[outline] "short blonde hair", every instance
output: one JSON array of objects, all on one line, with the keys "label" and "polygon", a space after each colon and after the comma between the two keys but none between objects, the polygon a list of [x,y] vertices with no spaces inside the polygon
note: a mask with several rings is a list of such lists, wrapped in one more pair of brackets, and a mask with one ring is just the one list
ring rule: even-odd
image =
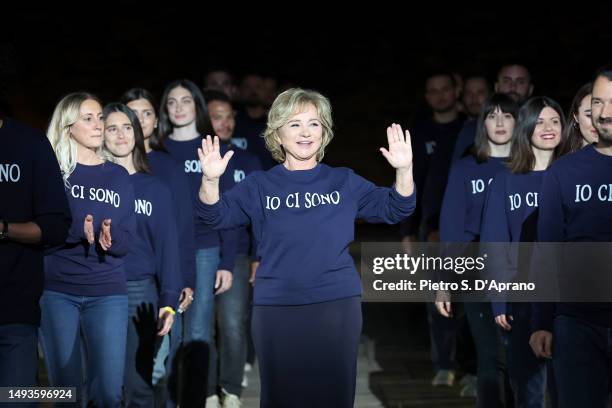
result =
[{"label": "short blonde hair", "polygon": [[326,147],[331,141],[333,137],[333,125],[330,102],[326,97],[315,91],[298,88],[292,88],[283,92],[276,98],[271,107],[268,116],[267,127],[263,134],[267,149],[270,151],[274,159],[281,163],[285,161],[286,157],[285,152],[281,145],[278,130],[288,122],[292,116],[302,111],[306,105],[311,104],[316,108],[318,116],[323,128],[322,141],[321,145],[316,154],[316,159],[318,163],[323,159]]},{"label": "short blonde hair", "polygon": [[[70,134],[70,126],[77,122],[80,116],[80,108],[83,102],[87,100],[94,100],[101,104],[98,98],[93,95],[86,92],[77,92],[66,95],[58,104],[55,109],[47,131],[47,136],[56,155],[65,185],[68,186],[68,179],[76,167],[77,161],[77,146]],[[100,147],[97,152],[100,158],[106,159]]]}]

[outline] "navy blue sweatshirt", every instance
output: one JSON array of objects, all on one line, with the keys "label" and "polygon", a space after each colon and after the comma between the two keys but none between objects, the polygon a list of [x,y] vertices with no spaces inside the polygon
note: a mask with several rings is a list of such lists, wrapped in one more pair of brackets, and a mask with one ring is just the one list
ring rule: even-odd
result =
[{"label": "navy blue sweatshirt", "polygon": [[60,170],[51,146],[44,134],[10,119],[4,119],[3,124],[0,128],[0,218],[10,223],[22,223],[35,222],[41,230],[41,243],[36,245],[28,245],[9,240],[0,241],[0,309],[6,312],[0,314],[0,325],[17,323],[24,324],[39,325],[40,321],[39,299],[42,293],[44,277],[43,266],[43,251],[46,247],[60,245],[65,241],[71,221],[70,211],[64,188]]},{"label": "navy blue sweatshirt", "polygon": [[[523,224],[527,219],[538,207],[539,193],[542,182],[544,171],[534,171],[524,174],[513,174],[507,170],[499,173],[492,181],[487,194],[481,229],[481,242],[501,243],[506,242],[520,242],[522,238],[522,232]],[[508,256],[490,256],[487,265],[494,271],[496,279],[511,281],[517,274],[517,260],[513,253]],[[506,303],[495,301],[492,305],[494,316],[509,313]]]},{"label": "navy blue sweatshirt", "polygon": [[[261,162],[255,155],[247,151],[242,150],[238,148],[234,148],[234,155],[230,161],[226,170],[226,171],[231,177],[233,183],[232,187],[241,182],[249,175],[254,172],[262,170]],[[237,238],[237,254],[242,255],[250,254],[255,252],[253,248],[255,244],[251,239],[251,234],[249,228],[245,226],[237,227],[238,240]]]},{"label": "navy blue sweatshirt", "polygon": [[[553,163],[547,172],[542,183],[538,223],[538,240],[542,242],[612,242],[612,187],[612,157],[600,153],[590,145],[574,153],[563,157]],[[608,328],[612,327],[612,305],[608,303],[558,303],[556,307],[556,314],[574,317]],[[543,329],[552,331],[553,309],[540,305],[534,305],[534,330]]]},{"label": "navy blue sweatshirt", "polygon": [[[69,184],[67,194],[72,216],[72,224],[65,244],[45,257],[45,289],[74,295],[91,296],[101,296],[127,293],[124,261],[135,238],[136,220],[134,213],[134,191],[129,175],[124,168],[111,162],[106,162],[102,164],[90,166],[77,163],[76,168],[68,179]],[[111,229],[112,245],[108,251],[101,250],[98,243],[99,233],[104,219],[112,219]],[[89,213],[93,216],[95,243],[91,245],[87,242],[83,229],[84,220]]]},{"label": "navy blue sweatshirt", "polygon": [[231,142],[241,149],[249,151],[259,158],[264,170],[268,170],[277,164],[269,151],[266,147],[265,142],[262,136],[266,128],[267,118],[265,115],[259,119],[252,119],[243,109],[239,109],[236,113],[234,135]]},{"label": "navy blue sweatshirt", "polygon": [[472,119],[466,121],[458,135],[453,152],[452,159],[453,163],[465,156],[469,149],[474,143],[476,133],[477,129],[477,119]]},{"label": "navy blue sweatshirt", "polygon": [[170,190],[164,185],[162,181],[151,175],[144,173],[136,173],[130,176],[134,188],[135,200],[134,207],[137,223],[136,238],[125,261],[127,281],[133,281],[156,277],[159,284],[160,291],[159,302],[160,307],[169,306],[176,310],[183,285],[180,269],[178,234]]},{"label": "navy blue sweatshirt", "polygon": [[355,219],[360,218],[368,222],[389,223],[398,223],[414,211],[416,194],[404,198],[392,188],[377,187],[346,168],[333,168],[319,163],[314,169],[301,171],[290,171],[280,164],[265,172],[255,172],[228,192],[224,193],[215,205],[206,205],[200,202],[196,210],[205,222],[217,228],[227,228],[251,224],[262,260],[257,272],[254,293],[254,305],[294,305],[315,303],[361,295],[360,279],[348,250],[354,238]]},{"label": "navy blue sweatshirt", "polygon": [[486,192],[494,176],[505,169],[507,158],[500,158],[492,157],[482,163],[478,163],[474,157],[470,155],[456,162],[451,168],[442,206],[440,220],[440,237],[443,242],[470,242],[479,240]]},{"label": "navy blue sweatshirt", "polygon": [[[233,229],[218,231],[214,230],[197,217],[195,217],[195,231],[196,239],[195,244],[197,249],[220,247],[220,260],[218,268],[232,272],[236,255],[238,234],[237,230]],[[197,149],[201,148],[202,136],[189,141],[175,141],[169,138],[164,139],[164,144],[171,156],[176,160],[183,164],[183,171],[188,177],[191,195],[191,201],[192,205],[196,204],[198,200],[198,195],[202,178],[202,174]],[[232,185],[230,175],[226,173],[220,180],[220,187],[221,191],[227,191]],[[222,150],[222,154],[226,154],[227,148],[226,145]]]},{"label": "navy blue sweatshirt", "polygon": [[413,163],[416,188],[421,198],[414,215],[402,222],[400,231],[402,236],[418,235],[421,227],[425,228],[424,234],[439,230],[439,219],[442,201],[452,159],[452,155],[457,135],[463,125],[463,118],[459,118],[452,122],[444,124],[434,122],[431,117],[416,123],[411,132],[414,159]]},{"label": "navy blue sweatshirt", "polygon": [[152,151],[147,154],[150,168],[154,176],[161,180],[171,192],[173,209],[178,231],[178,239],[181,265],[180,266],[183,279],[183,285],[186,287],[195,288],[196,272],[195,249],[195,229],[192,196],[188,180],[183,170],[184,166],[175,161],[168,153],[159,151]]}]

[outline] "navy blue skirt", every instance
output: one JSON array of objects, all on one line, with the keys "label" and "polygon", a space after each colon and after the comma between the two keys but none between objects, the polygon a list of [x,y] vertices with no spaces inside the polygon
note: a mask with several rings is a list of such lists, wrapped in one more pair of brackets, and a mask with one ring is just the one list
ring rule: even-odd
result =
[{"label": "navy blue skirt", "polygon": [[355,394],[357,353],[362,325],[361,296],[307,305],[285,306],[254,306],[252,318],[252,334],[260,371],[261,389],[260,408],[292,408],[297,407],[320,408],[331,407],[336,408],[353,407]]}]

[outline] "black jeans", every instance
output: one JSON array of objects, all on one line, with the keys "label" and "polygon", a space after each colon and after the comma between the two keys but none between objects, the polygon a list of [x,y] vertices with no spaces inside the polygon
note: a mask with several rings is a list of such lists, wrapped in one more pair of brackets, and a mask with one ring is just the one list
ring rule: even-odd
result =
[{"label": "black jeans", "polygon": [[510,391],[505,361],[505,351],[499,331],[495,324],[492,314],[490,302],[465,302],[464,306],[467,318],[476,347],[478,364],[477,369],[477,407],[482,408],[512,407]]}]

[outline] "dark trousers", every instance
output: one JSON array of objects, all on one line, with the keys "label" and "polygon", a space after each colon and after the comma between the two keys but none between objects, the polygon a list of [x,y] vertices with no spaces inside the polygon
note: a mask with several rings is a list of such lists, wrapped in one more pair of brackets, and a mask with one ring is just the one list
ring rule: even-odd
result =
[{"label": "dark trousers", "polygon": [[433,365],[436,370],[455,370],[457,367],[457,343],[458,333],[461,321],[465,317],[460,313],[456,313],[450,318],[440,315],[433,303],[427,303],[427,307],[428,321],[430,330],[431,352],[431,357]]},{"label": "dark trousers", "polygon": [[249,302],[249,261],[247,255],[237,255],[234,265],[232,287],[226,292],[216,296],[216,311],[217,319],[216,323],[217,341],[217,347],[211,351],[217,351],[213,356],[211,352],[211,358],[216,358],[215,365],[218,369],[218,375],[216,370],[211,373],[212,377],[209,377],[209,395],[216,392],[217,385],[229,393],[240,396],[242,391],[241,383],[243,378],[247,352],[246,324],[248,315]]},{"label": "dark trousers", "polygon": [[37,345],[37,326],[26,324],[6,324],[0,326],[0,387],[33,387],[37,385],[38,358]]},{"label": "dark trousers", "polygon": [[554,370],[557,387],[559,407],[578,407],[603,408],[608,406],[608,398],[612,368],[612,329],[596,325],[583,320],[566,316],[557,316],[554,322],[554,353],[553,360]]},{"label": "dark trousers", "polygon": [[476,347],[477,355],[477,407],[484,408],[513,407],[505,360],[505,351],[498,328],[494,323],[490,303],[486,302],[465,302],[464,306],[467,318]]},{"label": "dark trousers", "polygon": [[[38,339],[36,326],[28,324],[6,324],[0,326],[0,387],[33,387],[38,385],[37,377],[38,365],[38,354],[37,345]],[[1,407],[14,407],[18,408],[35,407],[39,405],[36,403],[3,403]]]},{"label": "dark trousers", "polygon": [[531,307],[529,303],[513,303],[511,311],[513,318],[511,322],[512,330],[508,332],[503,332],[503,336],[506,346],[508,373],[516,407],[543,408],[545,404],[546,378],[546,360],[536,358],[529,344],[531,332]]}]

